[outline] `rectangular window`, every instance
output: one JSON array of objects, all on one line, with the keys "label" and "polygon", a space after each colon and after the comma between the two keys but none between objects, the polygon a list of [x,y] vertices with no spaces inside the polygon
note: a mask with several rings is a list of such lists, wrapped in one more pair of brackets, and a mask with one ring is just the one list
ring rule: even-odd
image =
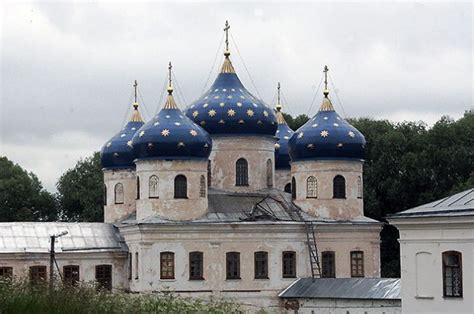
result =
[{"label": "rectangular window", "polygon": [[321,277],[324,278],[335,278],[335,253],[331,251],[324,251],[326,252],[322,252],[321,257],[322,255],[322,270]]},{"label": "rectangular window", "polygon": [[254,260],[255,266],[254,264],[255,274],[255,279],[268,279],[268,253],[266,252],[261,251],[259,252],[255,252],[254,255]]},{"label": "rectangular window", "polygon": [[203,274],[203,253],[201,252],[190,252],[189,255],[189,279],[192,280],[202,280],[204,279]]},{"label": "rectangular window", "polygon": [[448,252],[443,252],[442,256],[443,264],[443,293],[444,297],[451,297],[460,298],[463,296],[462,277],[462,256],[460,252],[454,251],[450,251]]},{"label": "rectangular window", "polygon": [[79,266],[77,265],[68,265],[63,267],[63,271],[64,281],[67,284],[71,285],[75,285],[79,282],[80,278]]},{"label": "rectangular window", "polygon": [[175,278],[174,271],[174,253],[172,252],[163,252],[161,253],[160,254],[160,275],[161,279],[173,279]]},{"label": "rectangular window", "polygon": [[133,267],[132,269],[132,255],[133,257],[132,253],[129,253],[128,266],[128,279],[131,280],[132,280],[132,275],[133,277],[132,271]]},{"label": "rectangular window", "polygon": [[13,272],[13,268],[11,267],[0,267],[0,278],[12,278]]},{"label": "rectangular window", "polygon": [[285,278],[295,278],[296,276],[296,253],[293,251],[286,251],[282,253],[282,277]]},{"label": "rectangular window", "polygon": [[98,284],[98,288],[101,289],[111,290],[112,288],[112,266],[110,265],[97,265],[96,268],[96,272],[95,277]]},{"label": "rectangular window", "polygon": [[353,251],[349,254],[351,254],[351,277],[364,277],[364,255],[362,251]]},{"label": "rectangular window", "polygon": [[139,278],[139,254],[137,251],[135,254],[135,279],[138,280]]},{"label": "rectangular window", "polygon": [[241,279],[240,276],[240,253],[238,252],[227,252],[226,255],[226,279]]},{"label": "rectangular window", "polygon": [[38,283],[46,280],[47,274],[46,266],[32,266],[29,268],[30,280],[33,283]]}]

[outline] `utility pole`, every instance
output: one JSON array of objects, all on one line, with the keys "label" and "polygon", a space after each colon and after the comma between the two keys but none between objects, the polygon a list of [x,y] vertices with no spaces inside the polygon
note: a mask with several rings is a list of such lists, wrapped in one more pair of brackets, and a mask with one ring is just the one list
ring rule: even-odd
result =
[{"label": "utility pole", "polygon": [[50,236],[50,243],[51,241],[50,248],[50,271],[49,288],[52,290],[54,287],[54,274],[55,254],[55,243],[56,239],[60,237],[68,234],[68,231],[63,231],[63,232],[53,235]]}]

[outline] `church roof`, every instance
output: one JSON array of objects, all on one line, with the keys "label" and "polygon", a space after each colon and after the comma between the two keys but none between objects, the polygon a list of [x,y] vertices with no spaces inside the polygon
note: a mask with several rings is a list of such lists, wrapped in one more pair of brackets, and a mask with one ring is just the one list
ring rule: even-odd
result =
[{"label": "church roof", "polygon": [[207,159],[212,149],[212,142],[208,133],[185,116],[178,107],[172,94],[173,90],[171,83],[171,62],[168,70],[170,79],[168,89],[168,93],[165,103],[159,113],[142,127],[135,135],[132,140],[133,150],[136,159]]},{"label": "church roof", "polygon": [[275,165],[276,169],[290,169],[290,159],[288,143],[294,132],[288,125],[284,117],[280,100],[280,83],[278,83],[278,98],[276,108],[276,114],[278,127],[276,133],[277,141],[275,144]]},{"label": "church roof", "polygon": [[[326,86],[322,103],[318,113],[314,116],[305,124],[296,131],[289,141],[289,151],[292,161],[306,160],[331,159],[346,159],[363,160],[366,140],[363,135],[336,112],[328,96],[329,92],[327,88],[327,76],[325,82]],[[325,67],[325,73],[327,74],[327,67]]]},{"label": "church roof", "polygon": [[59,222],[9,222],[7,223],[0,223],[0,253],[48,253],[50,248],[50,236],[65,231],[69,232],[67,234],[58,238],[55,248],[56,252],[74,252],[121,251],[127,251],[128,249],[117,228],[111,224],[103,223],[81,223]]},{"label": "church roof", "polygon": [[209,90],[185,110],[186,116],[207,130],[210,134],[231,135],[267,135],[274,136],[277,128],[276,118],[274,112],[265,103],[254,96],[244,87],[234,70],[230,57],[227,34],[229,27],[226,22],[226,49],[224,53],[225,58],[221,70],[213,84]]},{"label": "church roof", "polygon": [[388,219],[397,218],[435,217],[467,216],[474,216],[474,188],[472,188],[436,201],[416,207],[391,215],[387,216]]},{"label": "church roof", "polygon": [[347,299],[370,300],[401,300],[400,290],[401,283],[399,278],[310,278],[300,278],[278,295],[282,298],[298,298],[321,299]]}]

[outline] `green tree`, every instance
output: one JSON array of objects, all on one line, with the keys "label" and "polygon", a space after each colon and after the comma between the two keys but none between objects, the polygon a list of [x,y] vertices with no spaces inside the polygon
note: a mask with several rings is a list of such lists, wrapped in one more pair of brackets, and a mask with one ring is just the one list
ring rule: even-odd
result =
[{"label": "green tree", "polygon": [[54,196],[43,188],[41,183],[37,177],[32,172],[28,172],[17,164],[15,164],[6,157],[0,157],[0,221],[53,221],[57,219],[57,208]]},{"label": "green tree", "polygon": [[58,191],[57,197],[62,217],[61,218],[68,221],[77,221],[98,222],[103,221],[103,177],[99,151],[95,152],[92,156],[78,161],[74,168],[67,170],[59,179],[56,186]]},{"label": "green tree", "polygon": [[305,124],[309,119],[309,118],[306,114],[302,114],[297,116],[294,118],[290,115],[285,113],[283,113],[285,119],[288,125],[291,129],[296,131],[299,128]]}]

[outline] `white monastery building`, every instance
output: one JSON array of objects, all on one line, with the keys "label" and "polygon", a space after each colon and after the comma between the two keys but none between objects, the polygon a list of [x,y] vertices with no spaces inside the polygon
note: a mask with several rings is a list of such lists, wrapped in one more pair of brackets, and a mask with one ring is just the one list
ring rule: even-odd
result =
[{"label": "white monastery building", "polygon": [[[363,215],[363,171],[365,140],[362,134],[336,113],[330,100],[327,85],[327,66],[324,94],[319,112],[294,133],[286,124],[279,98],[275,110],[251,94],[240,81],[231,62],[227,36],[229,27],[226,23],[226,46],[221,70],[210,89],[181,111],[174,100],[170,64],[167,97],[160,111],[149,121],[143,122],[136,99],[127,125],[104,145],[101,152],[105,187],[104,223],[0,223],[0,275],[30,276],[31,281],[49,277],[49,235],[64,231],[69,233],[57,239],[56,247],[57,271],[67,281],[96,281],[105,289],[121,289],[134,292],[158,292],[170,289],[181,295],[196,297],[220,296],[229,298],[252,309],[271,308],[298,310],[302,313],[400,313],[399,279],[380,279],[380,239],[381,223]],[[423,296],[437,296],[426,292]]]}]

